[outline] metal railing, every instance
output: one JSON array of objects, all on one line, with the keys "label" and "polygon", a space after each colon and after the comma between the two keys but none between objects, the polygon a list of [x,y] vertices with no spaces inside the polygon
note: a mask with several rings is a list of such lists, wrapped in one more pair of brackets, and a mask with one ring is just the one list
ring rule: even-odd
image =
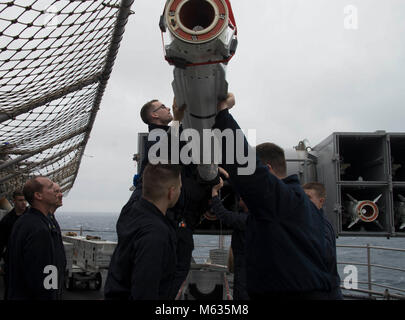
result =
[{"label": "metal railing", "polygon": [[[335,247],[340,248],[361,249],[366,250],[366,262],[342,261],[337,262],[338,265],[348,265],[366,267],[367,269],[367,281],[357,281],[355,288],[345,288],[344,284],[344,280],[342,276],[341,286],[342,290],[361,294],[363,295],[359,295],[344,293],[344,297],[359,299],[398,299],[405,300],[405,288],[400,288],[379,283],[372,281],[373,269],[384,269],[402,273],[405,278],[405,268],[394,266],[371,263],[372,257],[372,250],[382,250],[401,253],[405,256],[405,249],[366,245],[342,245],[337,244]],[[230,247],[224,243],[224,236],[218,236],[218,244],[206,244],[202,245],[196,243],[193,254],[193,258],[206,261],[209,253],[209,249],[228,248]],[[83,235],[83,232],[108,233],[116,232],[111,230],[101,230],[85,229],[82,227],[74,229],[75,228],[64,229],[61,231],[76,231]],[[203,248],[207,249],[206,255],[200,255]],[[383,290],[377,292],[376,288],[382,288]],[[358,285],[365,285],[366,287],[359,288]]]},{"label": "metal railing", "polygon": [[117,231],[113,230],[102,230],[88,229],[84,229],[81,225],[80,228],[65,228],[61,229],[61,232],[79,232],[79,235],[82,236],[83,236],[83,232],[103,233],[114,233]]},{"label": "metal railing", "polygon": [[[367,294],[367,299],[375,299],[377,296],[384,299],[398,299],[405,300],[405,288],[401,288],[385,285],[378,283],[372,281],[372,274],[373,268],[389,270],[402,272],[405,277],[405,269],[398,267],[371,263],[371,253],[372,249],[377,250],[384,250],[388,251],[405,253],[405,249],[384,247],[378,246],[372,246],[368,244],[366,245],[336,245],[337,248],[341,248],[366,249],[366,263],[341,261],[336,262],[339,265],[347,265],[360,266],[367,267],[367,281],[357,281],[356,286],[356,287],[347,288],[345,287],[343,279],[341,287],[344,290],[352,291]],[[373,287],[384,288],[384,291],[379,291],[373,290]],[[358,288],[357,285],[367,285],[367,289],[362,288]],[[360,297],[347,294],[345,296],[358,298]],[[388,290],[393,290],[399,293],[393,293]]]},{"label": "metal railing", "polygon": [[[225,244],[225,239],[226,235],[217,235],[218,237],[218,244],[209,244],[199,245],[195,238],[194,245],[194,249],[192,257],[193,257],[196,262],[200,262],[204,263],[208,261],[209,255],[209,249],[224,249],[229,250],[230,246],[230,241],[229,244]],[[207,249],[205,254],[201,254],[204,248]]]},{"label": "metal railing", "polygon": [[[344,248],[361,249],[366,250],[366,261],[365,263],[350,261],[338,261],[337,265],[349,265],[366,267],[367,271],[367,281],[359,281],[355,282],[356,288],[345,288],[343,284],[343,278],[341,275],[342,283],[341,288],[346,291],[362,294],[359,295],[344,293],[345,298],[360,299],[367,299],[371,300],[380,299],[396,299],[405,300],[405,288],[400,288],[372,281],[373,269],[380,269],[391,270],[396,272],[400,272],[405,276],[405,269],[400,267],[380,264],[372,263],[372,250],[382,250],[395,252],[399,252],[405,255],[405,249],[374,246],[368,245],[337,245],[336,248]],[[205,248],[207,252],[211,249],[221,247],[221,245],[195,245],[195,251],[197,254],[193,254],[194,258],[206,260],[209,256],[197,255],[201,250]],[[223,248],[223,240],[219,240]],[[383,288],[379,292],[377,288]],[[365,286],[365,288],[359,286],[361,285]]]}]

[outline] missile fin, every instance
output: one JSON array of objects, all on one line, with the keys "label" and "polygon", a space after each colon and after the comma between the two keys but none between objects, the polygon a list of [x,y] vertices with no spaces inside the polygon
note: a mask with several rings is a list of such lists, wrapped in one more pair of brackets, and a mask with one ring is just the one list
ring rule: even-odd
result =
[{"label": "missile fin", "polygon": [[377,226],[381,229],[383,230],[384,229],[382,225],[376,220],[374,221]]},{"label": "missile fin", "polygon": [[375,204],[382,196],[382,194],[380,194],[380,195],[376,197],[373,201]]},{"label": "missile fin", "polygon": [[357,218],[349,224],[348,229],[350,228],[357,223],[360,219],[361,218]]},{"label": "missile fin", "polygon": [[349,199],[354,202],[358,202],[358,200],[357,200],[349,194],[346,194]]}]

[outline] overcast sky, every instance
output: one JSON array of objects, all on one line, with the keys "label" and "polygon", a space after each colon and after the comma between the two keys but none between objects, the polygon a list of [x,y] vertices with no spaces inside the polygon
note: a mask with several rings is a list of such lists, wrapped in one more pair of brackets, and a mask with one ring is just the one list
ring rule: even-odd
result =
[{"label": "overcast sky", "polygon": [[[327,0],[231,0],[238,29],[239,45],[235,56],[228,65],[227,76],[230,91],[235,93],[236,101],[232,114],[243,129],[256,129],[256,143],[272,141],[287,149],[306,138],[313,147],[334,132],[373,132],[377,130],[404,132],[405,68],[405,1],[401,0]],[[137,167],[131,156],[137,152],[137,134],[148,130],[139,117],[140,108],[147,101],[156,98],[169,106],[173,98],[171,83],[173,79],[173,68],[164,59],[160,31],[158,27],[159,17],[163,10],[164,0],[135,0],[132,10],[136,13],[130,16],[115,64],[82,161],[77,179],[69,194],[65,198],[60,212],[119,212],[131,194],[129,190]],[[350,19],[354,7],[357,11],[357,29],[348,29],[356,21]]]}]

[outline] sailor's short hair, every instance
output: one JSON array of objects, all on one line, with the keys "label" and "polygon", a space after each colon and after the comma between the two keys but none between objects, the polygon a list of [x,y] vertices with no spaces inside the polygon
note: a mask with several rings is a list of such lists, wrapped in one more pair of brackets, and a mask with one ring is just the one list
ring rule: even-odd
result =
[{"label": "sailor's short hair", "polygon": [[177,164],[157,164],[153,165],[148,163],[145,168],[142,175],[142,195],[147,198],[153,200],[157,200],[161,198],[164,194],[165,189],[169,188],[171,184],[175,183],[179,178],[181,174],[181,166]]},{"label": "sailor's short hair", "polygon": [[152,107],[154,102],[159,101],[156,99],[154,99],[150,101],[144,104],[145,105],[141,108],[140,115],[143,122],[148,125],[150,124],[150,116]]},{"label": "sailor's short hair", "polygon": [[275,172],[281,176],[285,176],[287,172],[286,167],[285,153],[283,149],[277,145],[273,143],[267,142],[268,143],[263,143],[256,146],[256,153],[259,158],[263,164],[270,164]]},{"label": "sailor's short hair", "polygon": [[322,183],[316,182],[310,182],[303,185],[303,187],[304,190],[314,190],[319,198],[326,198],[326,191],[325,187]]}]

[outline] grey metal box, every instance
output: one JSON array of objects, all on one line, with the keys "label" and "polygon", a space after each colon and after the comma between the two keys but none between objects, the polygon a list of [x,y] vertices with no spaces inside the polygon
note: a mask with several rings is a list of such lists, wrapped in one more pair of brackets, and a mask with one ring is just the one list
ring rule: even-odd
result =
[{"label": "grey metal box", "polygon": [[73,264],[78,266],[84,270],[91,271],[98,271],[99,269],[108,268],[110,263],[111,257],[117,244],[116,242],[101,240],[88,240],[83,236],[63,236],[63,240],[73,244]]},{"label": "grey metal box", "polygon": [[[390,135],[383,131],[379,131],[371,133],[338,132],[332,134],[312,149],[317,158],[317,181],[325,185],[327,192],[327,196],[324,210],[328,219],[333,225],[338,235],[390,236],[396,235],[393,228],[394,219],[392,193],[391,174]],[[379,198],[375,203],[377,207],[378,216],[374,221],[368,222],[361,220],[351,225],[353,215],[348,214],[354,212],[353,203],[368,202],[363,210],[365,217],[368,213],[367,210],[373,206],[370,202]],[[395,150],[399,149],[399,144],[395,142]]]},{"label": "grey metal box", "polygon": [[391,161],[390,160],[392,179],[393,183],[400,182],[405,182],[405,133],[390,133],[389,138],[389,145]]},{"label": "grey metal box", "polygon": [[66,269],[70,273],[71,273],[73,265],[73,244],[69,242],[63,241],[63,244],[65,252],[67,262]]}]

